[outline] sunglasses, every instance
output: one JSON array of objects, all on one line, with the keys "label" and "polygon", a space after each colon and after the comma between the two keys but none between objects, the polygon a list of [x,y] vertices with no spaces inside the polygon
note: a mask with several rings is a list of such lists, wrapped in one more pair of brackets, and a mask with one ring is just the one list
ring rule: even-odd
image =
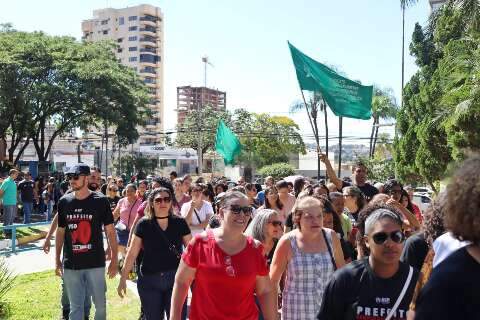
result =
[{"label": "sunglasses", "polygon": [[398,244],[398,243],[402,243],[405,239],[405,236],[402,231],[398,230],[390,233],[383,232],[379,232],[372,235],[373,240],[377,245],[381,245],[385,243],[389,238],[394,242]]},{"label": "sunglasses", "polygon": [[168,195],[167,197],[158,197],[154,199],[154,202],[158,204],[163,203],[168,203],[172,200],[171,199]]},{"label": "sunglasses", "polygon": [[111,191],[115,191],[116,192],[119,190],[117,189],[110,188],[107,190]]},{"label": "sunglasses", "polygon": [[268,221],[270,222],[267,222],[275,227],[280,227],[284,224],[280,221]]},{"label": "sunglasses", "polygon": [[73,179],[74,180],[78,180],[81,175],[76,175],[77,174],[73,175],[69,175],[67,176],[67,180],[69,181]]},{"label": "sunglasses", "polygon": [[248,216],[252,214],[253,210],[254,209],[250,206],[244,206],[244,207],[237,205],[231,205],[229,209],[233,214],[238,215],[242,212],[246,215]]}]

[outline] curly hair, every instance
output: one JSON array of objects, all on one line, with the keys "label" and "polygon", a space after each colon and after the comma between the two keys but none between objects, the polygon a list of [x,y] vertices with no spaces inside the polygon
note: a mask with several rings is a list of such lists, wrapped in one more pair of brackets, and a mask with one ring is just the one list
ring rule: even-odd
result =
[{"label": "curly hair", "polygon": [[431,248],[434,240],[446,232],[444,224],[445,210],[444,210],[446,199],[446,192],[441,192],[433,201],[424,212],[423,226],[423,230],[424,236],[430,248]]},{"label": "curly hair", "polygon": [[466,159],[454,173],[450,183],[447,187],[447,193],[445,207],[445,227],[458,239],[462,241],[469,241],[477,245],[480,244],[480,178],[479,174],[480,170],[480,155],[477,154]]}]

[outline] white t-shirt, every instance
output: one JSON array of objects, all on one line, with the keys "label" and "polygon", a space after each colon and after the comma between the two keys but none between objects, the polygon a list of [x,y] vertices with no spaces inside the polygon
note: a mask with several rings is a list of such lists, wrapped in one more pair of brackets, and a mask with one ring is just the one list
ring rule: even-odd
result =
[{"label": "white t-shirt", "polygon": [[454,237],[449,231],[436,239],[433,243],[433,249],[435,253],[432,266],[434,268],[444,260],[452,253],[457,250],[470,244],[470,242],[466,241],[460,241]]},{"label": "white t-shirt", "polygon": [[[207,220],[213,215],[213,210],[212,205],[208,202],[204,200],[203,199],[203,204],[201,208],[199,210],[197,209],[192,213],[191,220],[191,225],[196,226],[194,225],[198,225]],[[192,201],[191,201],[182,205],[181,212],[181,216],[185,218],[187,215],[191,207]],[[200,229],[196,229],[192,228],[191,230],[192,236],[194,236],[200,233],[204,230]]]}]

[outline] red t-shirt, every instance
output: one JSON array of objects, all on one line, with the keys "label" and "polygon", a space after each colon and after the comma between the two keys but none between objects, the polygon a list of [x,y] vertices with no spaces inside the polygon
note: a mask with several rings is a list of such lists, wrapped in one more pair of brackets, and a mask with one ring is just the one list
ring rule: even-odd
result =
[{"label": "red t-shirt", "polygon": [[194,244],[189,244],[182,257],[184,262],[189,266],[196,269],[195,282],[192,297],[190,315],[190,320],[221,320],[225,319],[252,320],[258,320],[258,310],[254,300],[254,295],[257,276],[265,276],[269,273],[262,246],[255,247],[254,239],[248,236],[246,247],[240,252],[232,256],[227,255],[217,244],[212,231],[207,231],[208,239],[203,239],[201,235],[196,235]]}]

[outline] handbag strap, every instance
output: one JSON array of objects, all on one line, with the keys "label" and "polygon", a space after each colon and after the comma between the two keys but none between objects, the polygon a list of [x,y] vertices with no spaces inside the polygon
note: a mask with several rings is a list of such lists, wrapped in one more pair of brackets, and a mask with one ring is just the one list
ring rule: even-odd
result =
[{"label": "handbag strap", "polygon": [[130,208],[129,214],[128,216],[127,229],[129,228],[129,224],[131,215],[131,213],[136,204],[138,200],[139,199],[136,199],[132,206]]},{"label": "handbag strap", "polygon": [[327,237],[327,235],[325,229],[322,228],[322,231],[326,244],[331,260],[331,261],[333,265],[334,271],[337,270],[336,262],[335,261],[330,243]]},{"label": "handbag strap", "polygon": [[386,320],[390,320],[396,312],[397,309],[399,305],[403,299],[408,288],[410,284],[413,274],[413,269],[410,265],[409,267],[409,273],[407,277],[406,281],[399,296],[397,300],[385,319]]},{"label": "handbag strap", "polygon": [[167,245],[171,253],[172,253],[179,259],[181,258],[181,254],[175,246],[176,245],[172,244],[165,234],[165,231],[159,226],[155,220],[152,221],[156,224],[160,230],[160,233],[162,238]]},{"label": "handbag strap", "polygon": [[196,216],[199,223],[200,225],[202,222],[200,218],[196,209],[197,208],[194,208],[194,212]]}]

